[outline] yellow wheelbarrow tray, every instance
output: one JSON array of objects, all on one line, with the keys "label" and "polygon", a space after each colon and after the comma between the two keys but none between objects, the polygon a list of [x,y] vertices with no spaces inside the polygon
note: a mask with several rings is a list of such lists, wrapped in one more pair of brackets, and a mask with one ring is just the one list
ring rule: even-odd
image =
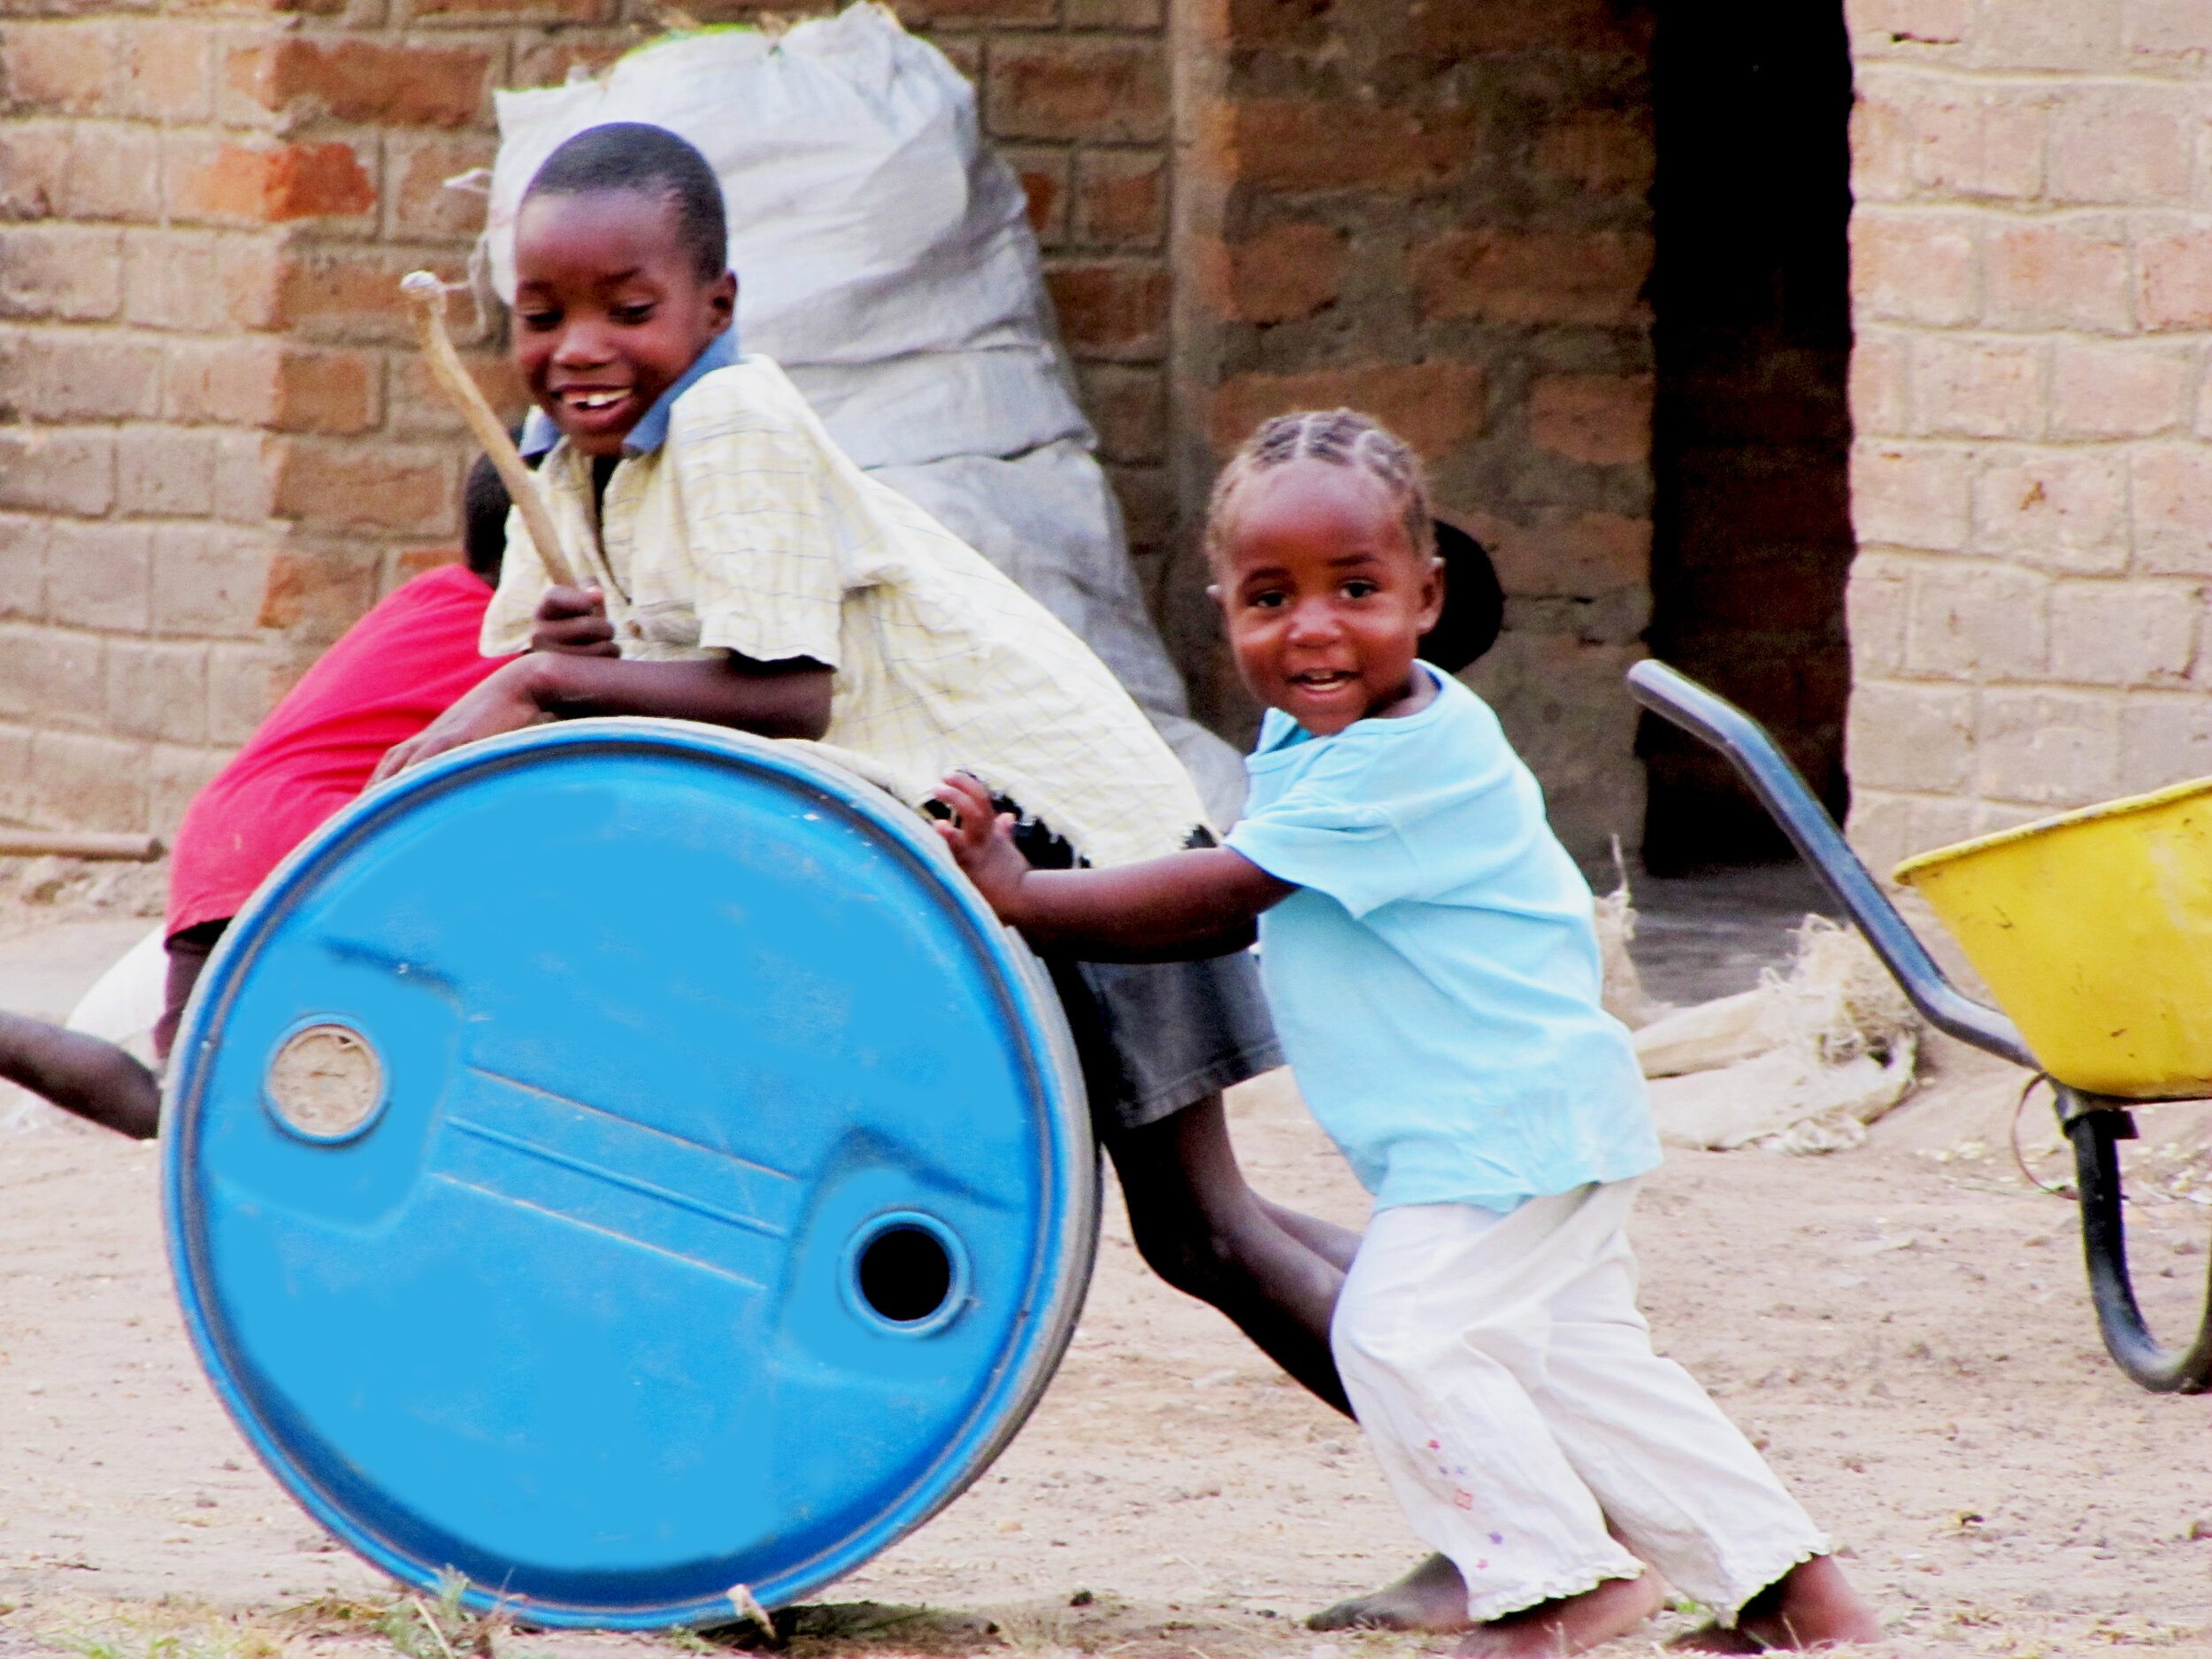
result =
[{"label": "yellow wheelbarrow tray", "polygon": [[1832,895],[1923,1017],[1938,1030],[2052,1079],[2059,1121],[2074,1150],[2085,1263],[2093,1307],[2107,1351],[2129,1379],[2152,1392],[2196,1394],[2212,1390],[2212,1280],[2193,1342],[2170,1348],[2147,1330],[2129,1279],[2118,1141],[2135,1137],[2131,1102],[2212,1095],[2212,780],[2193,782],[2001,833],[1908,861],[1897,873],[1925,894],[2007,1011],[1978,1002],[1952,984],[1770,735],[1745,712],[1665,664],[1645,660],[1628,671],[1629,691],[1642,705],[1722,751]]},{"label": "yellow wheelbarrow tray", "polygon": [[1922,894],[2019,1029],[2043,1071],[2077,1090],[2138,1102],[2212,1097],[2212,778],[2064,814],[1916,856],[1898,865],[1894,878]]}]

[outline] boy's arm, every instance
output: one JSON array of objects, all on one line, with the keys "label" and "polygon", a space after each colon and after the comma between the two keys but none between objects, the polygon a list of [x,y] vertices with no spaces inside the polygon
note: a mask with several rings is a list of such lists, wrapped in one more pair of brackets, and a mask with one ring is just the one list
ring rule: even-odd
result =
[{"label": "boy's arm", "polygon": [[532,652],[495,671],[415,737],[387,751],[371,782],[380,782],[414,764],[479,739],[529,726],[548,716],[642,715],[704,721],[772,737],[819,738],[828,727],[832,671],[810,658],[761,664],[731,654],[718,658],[662,662],[629,661],[609,657]]},{"label": "boy's arm", "polygon": [[956,860],[1000,916],[1040,949],[1087,960],[1137,962],[1188,960],[1224,955],[1252,943],[1256,917],[1296,890],[1229,849],[1198,849],[1110,870],[1033,871],[1013,844],[1011,815],[994,815],[988,795],[973,779],[957,775],[946,779],[938,796],[956,810],[956,818],[939,826]]}]

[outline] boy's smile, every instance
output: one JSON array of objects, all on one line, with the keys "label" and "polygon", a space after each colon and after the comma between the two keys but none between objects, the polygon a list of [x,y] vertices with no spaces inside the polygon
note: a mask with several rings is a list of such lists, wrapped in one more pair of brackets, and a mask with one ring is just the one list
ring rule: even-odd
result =
[{"label": "boy's smile", "polygon": [[737,284],[730,273],[703,280],[678,234],[674,202],[633,189],[540,194],[526,198],[517,219],[516,359],[534,399],[580,452],[596,457],[618,456],[627,434],[732,320]]},{"label": "boy's smile", "polygon": [[1239,671],[1254,694],[1317,736],[1333,735],[1362,718],[1409,714],[1428,703],[1434,687],[1413,670],[1421,635],[1435,625],[1442,603],[1441,562],[1423,558],[1409,543],[1398,508],[1382,485],[1363,472],[1328,462],[1303,460],[1256,473],[1233,495],[1215,595],[1222,606]]}]

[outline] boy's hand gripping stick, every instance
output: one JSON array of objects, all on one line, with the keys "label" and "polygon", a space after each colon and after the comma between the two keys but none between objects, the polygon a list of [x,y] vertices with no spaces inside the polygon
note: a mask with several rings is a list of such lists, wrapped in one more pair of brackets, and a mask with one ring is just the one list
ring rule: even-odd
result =
[{"label": "boy's hand gripping stick", "polygon": [[429,271],[416,271],[403,277],[400,285],[411,308],[420,345],[441,387],[465,419],[498,472],[524,523],[550,582],[563,587],[578,584],[565,557],[558,535],[530,470],[526,466],[507,432],[460,361],[444,324],[447,286]]}]

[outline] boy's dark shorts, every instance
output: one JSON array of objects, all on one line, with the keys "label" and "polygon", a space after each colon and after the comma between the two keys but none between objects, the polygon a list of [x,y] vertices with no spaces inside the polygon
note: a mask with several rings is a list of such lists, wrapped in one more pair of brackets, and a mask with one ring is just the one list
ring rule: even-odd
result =
[{"label": "boy's dark shorts", "polygon": [[[1252,953],[1241,951],[1211,959],[1155,964],[1110,964],[1046,958],[1075,1042],[1095,1128],[1102,1137],[1160,1121],[1210,1094],[1285,1064]],[[1016,844],[1034,868],[1066,869],[1077,863],[1067,842],[1004,797],[994,797],[995,809],[1017,815]],[[1210,832],[1196,831],[1192,845],[1212,844]]]}]

